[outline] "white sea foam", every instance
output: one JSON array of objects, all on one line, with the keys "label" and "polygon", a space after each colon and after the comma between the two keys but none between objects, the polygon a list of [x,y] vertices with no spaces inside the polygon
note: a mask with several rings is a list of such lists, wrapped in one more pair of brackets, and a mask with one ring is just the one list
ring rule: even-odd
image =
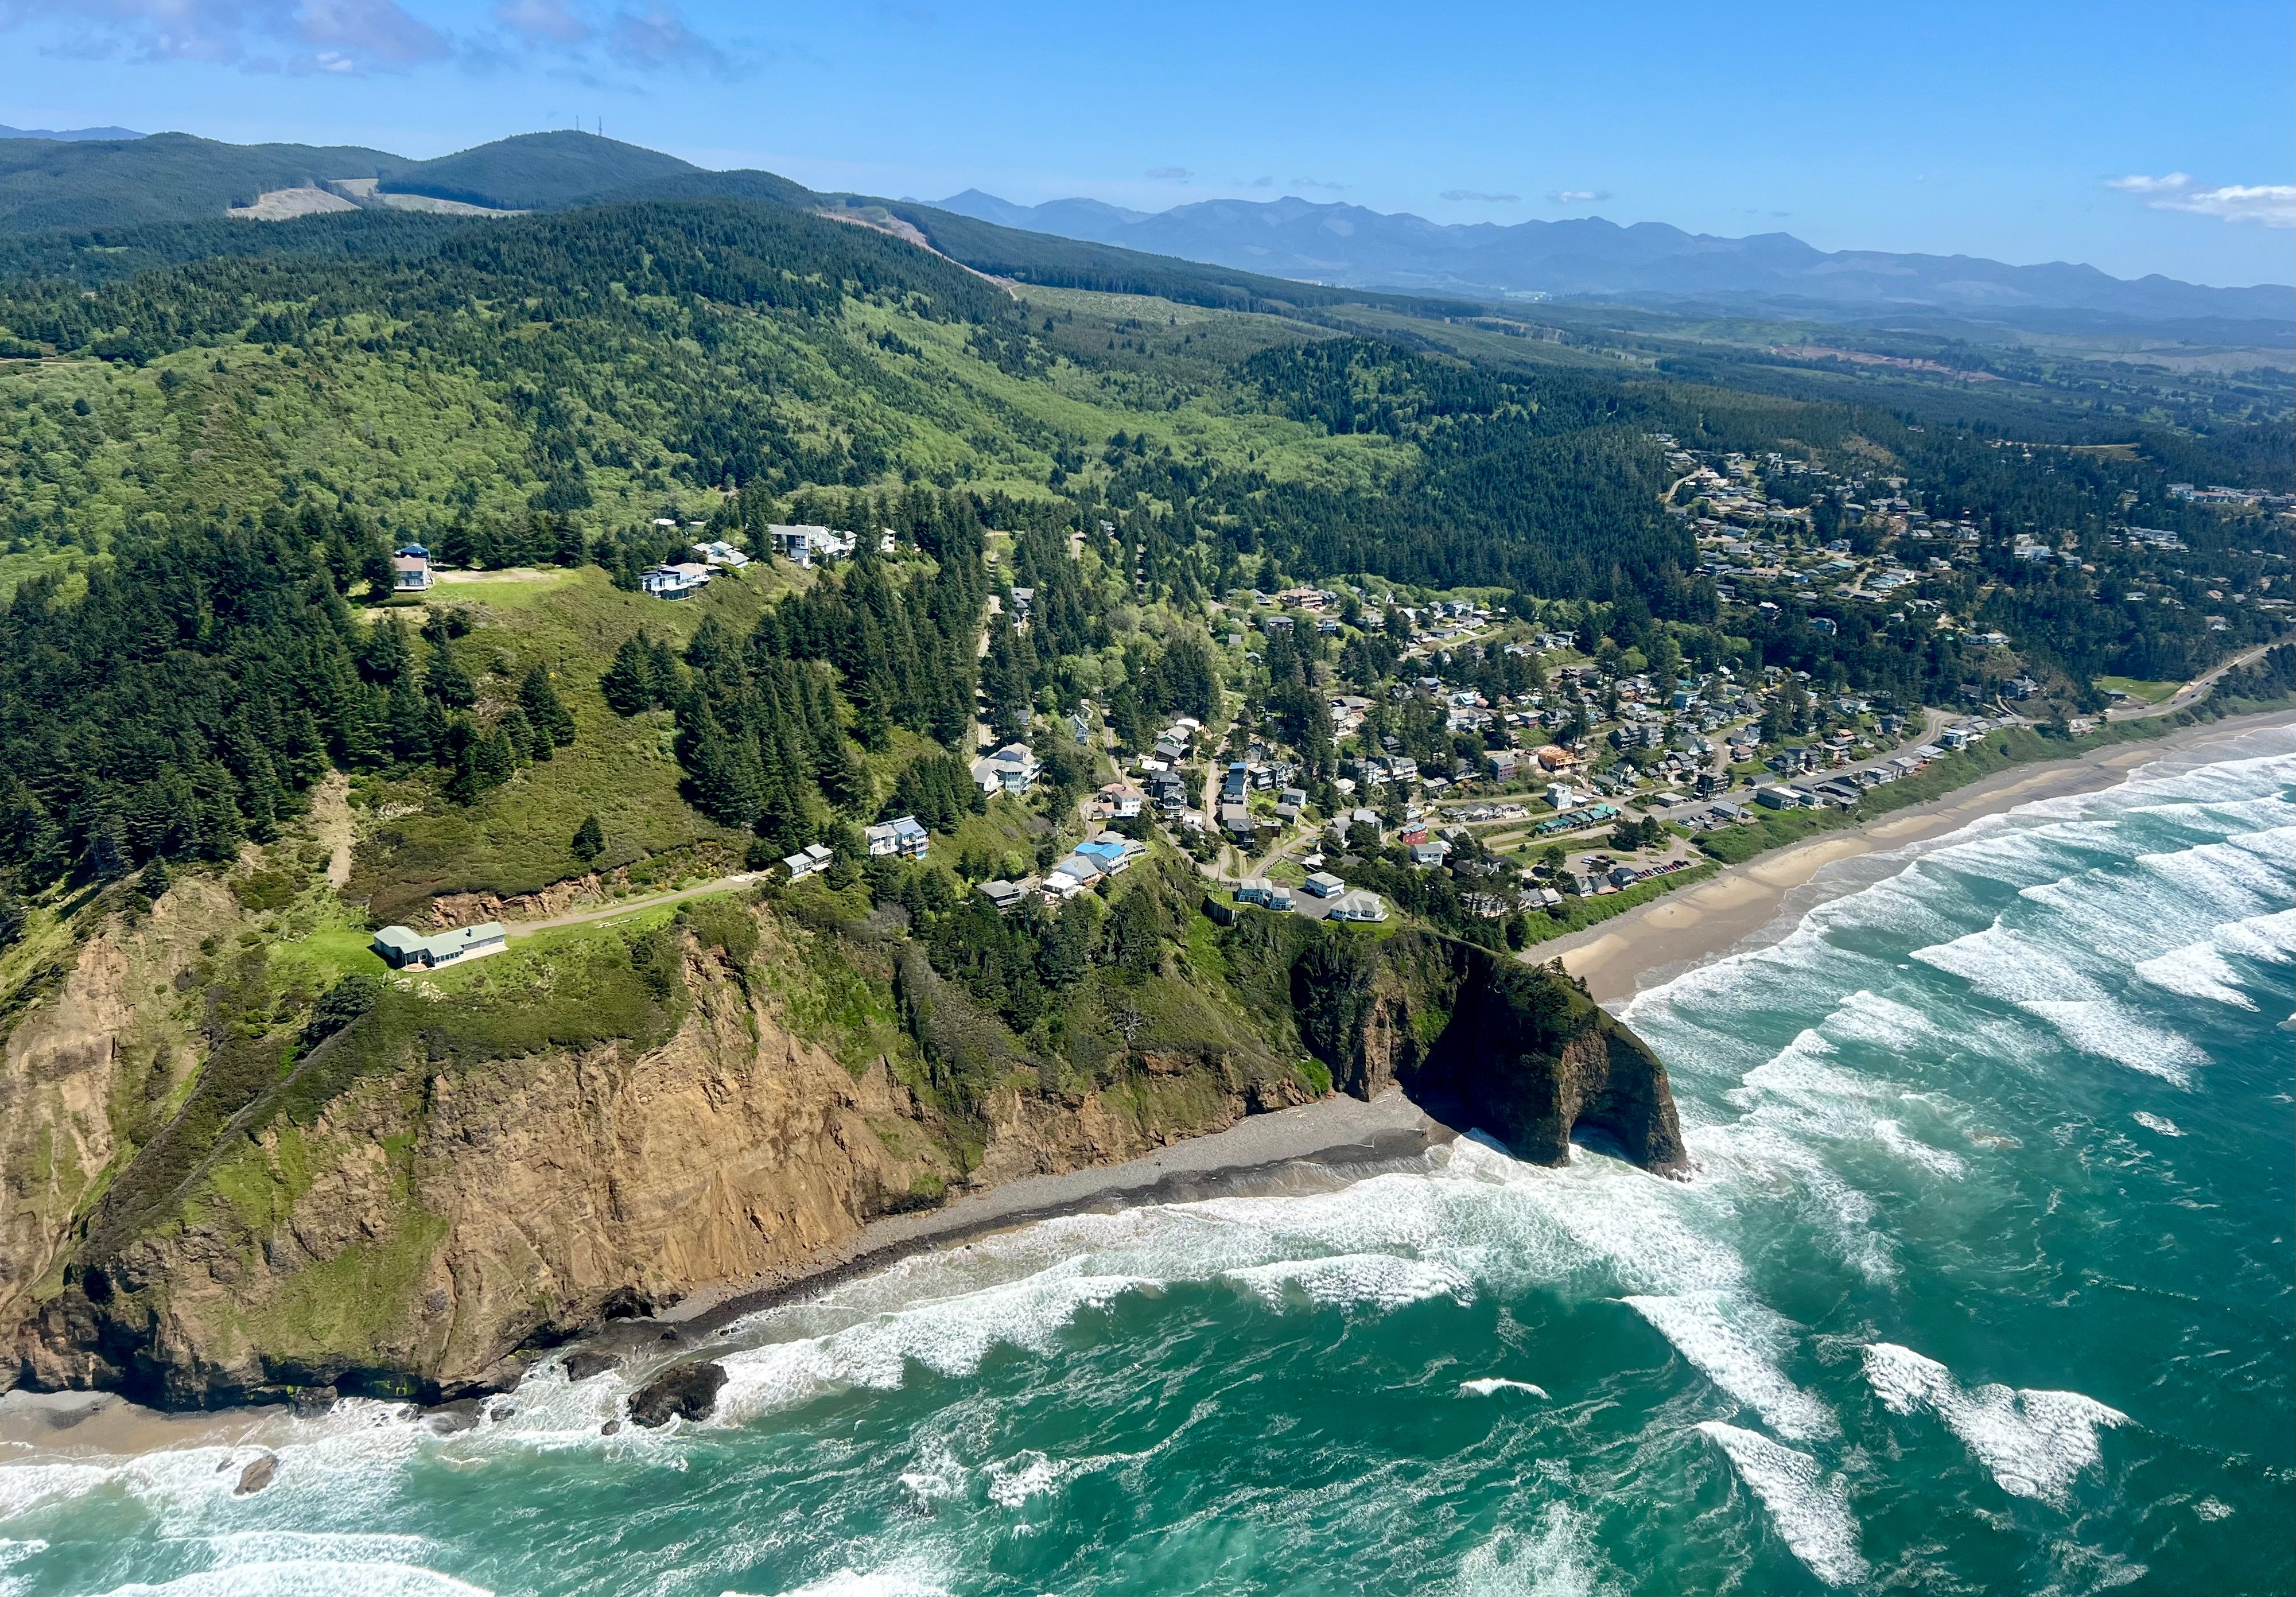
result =
[{"label": "white sea foam", "polygon": [[1964,1391],[1943,1364],[1892,1343],[1869,1345],[1864,1355],[1866,1379],[1883,1405],[1899,1415],[1932,1411],[1989,1471],[2004,1491],[2060,1506],[2069,1503],[2071,1482],[2083,1470],[2101,1462],[2098,1431],[2128,1423],[2126,1414],[2077,1392],[2012,1388],[1995,1383]]},{"label": "white sea foam", "polygon": [[1480,1597],[1592,1597],[1625,1589],[1616,1580],[1597,1547],[1585,1515],[1567,1503],[1550,1503],[1543,1509],[1535,1527],[1528,1530],[1505,1529],[1471,1551],[1462,1559],[1457,1577],[1457,1590]]},{"label": "white sea foam", "polygon": [[931,1572],[915,1561],[903,1561],[865,1572],[845,1568],[786,1593],[785,1597],[947,1597],[947,1587]]},{"label": "white sea foam", "polygon": [[1463,1395],[1489,1396],[1504,1390],[1521,1391],[1545,1400],[1550,1396],[1544,1388],[1533,1383],[1505,1378],[1486,1377],[1460,1381],[1458,1390]]},{"label": "white sea foam", "polygon": [[2185,1134],[2172,1120],[2144,1111],[2136,1111],[2131,1118],[2139,1125],[2160,1134],[2171,1137],[2180,1137]]},{"label": "white sea foam", "polygon": [[1759,1304],[1710,1292],[1678,1298],[1630,1296],[1623,1300],[1665,1337],[1683,1356],[1718,1387],[1755,1409],[1779,1435],[1802,1440],[1837,1434],[1839,1425],[1830,1408],[1798,1387],[1784,1374],[1780,1361],[1792,1344],[1792,1324]]},{"label": "white sea foam", "polygon": [[2186,1038],[2137,1019],[2123,1006],[2110,1000],[2024,1001],[2019,1007],[2048,1022],[2070,1044],[2081,1051],[2183,1086],[2189,1085],[2192,1071],[2209,1064],[2207,1054]]},{"label": "white sea foam", "polygon": [[2022,1006],[2036,1002],[2095,1002],[2105,999],[2105,991],[2046,946],[2015,928],[1997,924],[1943,944],[1915,949],[1910,957],[1961,978],[1980,993]]},{"label": "white sea foam", "polygon": [[1849,1505],[1846,1485],[1839,1475],[1827,1478],[1814,1457],[1782,1445],[1759,1434],[1711,1420],[1696,1428],[1720,1446],[1740,1477],[1765,1507],[1777,1532],[1798,1559],[1822,1580],[1834,1586],[1861,1585],[1869,1577],[1871,1568],[1858,1550],[1859,1527]]},{"label": "white sea foam", "polygon": [[1960,1179],[1966,1171],[1965,1161],[1956,1154],[1930,1145],[1908,1134],[1900,1121],[1884,1117],[1873,1122],[1873,1131],[1877,1139],[1892,1152],[1948,1179]]},{"label": "white sea foam", "polygon": [[9,1463],[0,1466],[0,1522],[4,1522],[33,1509],[60,1499],[82,1495],[116,1478],[113,1470],[99,1465],[61,1462]]},{"label": "white sea foam", "polygon": [[989,1498],[996,1505],[1008,1509],[1021,1508],[1030,1498],[1054,1493],[1072,1471],[1073,1468],[1033,1449],[1010,1459],[988,1467]]},{"label": "white sea foam", "polygon": [[709,1423],[732,1426],[847,1388],[898,1388],[911,1360],[946,1377],[972,1375],[993,1347],[1004,1343],[1040,1353],[1052,1351],[1057,1333],[1086,1308],[1103,1306],[1125,1293],[1160,1284],[1140,1277],[1048,1274],[875,1317],[836,1332],[726,1354],[719,1361],[728,1375]]},{"label": "white sea foam", "polygon": [[2296,962],[2296,908],[2252,917],[2218,928],[2215,941],[2222,950],[2266,963],[2283,964]]},{"label": "white sea foam", "polygon": [[2132,968],[2136,978],[2166,991],[2253,1011],[2257,1004],[2235,985],[2238,976],[2212,940],[2189,943],[2163,954],[2137,963]]},{"label": "white sea foam", "polygon": [[1224,1276],[1278,1308],[1298,1297],[1320,1306],[1365,1305],[1386,1311],[1436,1297],[1447,1297],[1463,1306],[1475,1299],[1473,1281],[1453,1265],[1385,1254],[1350,1254],[1301,1260],[1289,1260],[1226,1272]]},{"label": "white sea foam", "polygon": [[487,1590],[421,1567],[389,1562],[291,1560],[270,1562],[239,1564],[186,1575],[157,1584],[135,1583],[117,1588],[110,1597],[490,1597]]}]

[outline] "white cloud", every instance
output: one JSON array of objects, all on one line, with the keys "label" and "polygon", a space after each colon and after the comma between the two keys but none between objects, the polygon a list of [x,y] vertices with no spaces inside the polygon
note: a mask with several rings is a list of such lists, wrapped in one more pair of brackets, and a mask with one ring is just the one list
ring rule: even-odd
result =
[{"label": "white cloud", "polygon": [[1149,180],[1186,184],[1194,175],[1191,169],[1175,166],[1149,169],[1144,175]]},{"label": "white cloud", "polygon": [[54,0],[36,6],[19,2],[0,4],[0,29],[37,23],[64,34],[57,46],[70,54],[99,58],[122,54],[149,61],[178,61],[236,65],[246,70],[340,73],[401,70],[448,58],[455,47],[450,37],[414,16],[395,0]]},{"label": "white cloud", "polygon": [[493,19],[497,26],[518,37],[532,47],[550,44],[567,45],[580,44],[593,37],[595,30],[591,23],[570,12],[561,0],[500,0],[494,9]]},{"label": "white cloud", "polygon": [[2134,174],[2107,180],[2108,188],[2142,197],[2150,209],[2214,217],[2227,222],[2255,222],[2268,227],[2296,228],[2296,185],[2256,185],[2227,184],[2206,189],[2194,187],[2194,179],[2186,173],[2172,172],[2158,177]]},{"label": "white cloud", "polygon": [[1456,203],[1464,202],[1496,204],[1511,204],[1519,202],[1521,198],[1518,194],[1492,192],[1459,189],[1443,191],[1439,197],[1446,201]]},{"label": "white cloud", "polygon": [[730,64],[718,47],[693,30],[674,5],[656,2],[642,14],[627,10],[618,11],[609,30],[610,52],[620,64],[644,69],[682,65],[699,66],[721,72]]},{"label": "white cloud", "polygon": [[47,36],[43,47],[72,56],[223,64],[248,71],[341,75],[406,70],[454,59],[476,70],[515,66],[518,55],[545,53],[641,71],[696,67],[723,74],[731,66],[720,46],[692,29],[673,0],[632,0],[607,14],[604,0],[495,0],[487,26],[459,35],[425,22],[398,0],[0,0],[0,33],[28,29]]},{"label": "white cloud", "polygon": [[1344,192],[1350,186],[1347,184],[1317,179],[1313,177],[1295,177],[1290,181],[1292,186],[1303,189],[1316,189],[1336,192]]},{"label": "white cloud", "polygon": [[1572,205],[1605,201],[1611,197],[1611,192],[1594,190],[1558,190],[1549,192],[1546,197],[1551,202],[1562,205]]}]

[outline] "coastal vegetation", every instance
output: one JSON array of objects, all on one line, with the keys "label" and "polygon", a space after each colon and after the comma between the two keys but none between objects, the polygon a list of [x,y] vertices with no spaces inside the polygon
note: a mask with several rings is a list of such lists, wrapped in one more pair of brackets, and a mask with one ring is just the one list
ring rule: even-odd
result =
[{"label": "coastal vegetation", "polygon": [[[2143,417],[2136,446],[2086,450],[2128,416],[2037,384],[1964,416],[1878,389],[1505,336],[1437,303],[1316,290],[777,187],[653,168],[644,196],[564,141],[382,175],[400,191],[551,214],[472,222],[371,210],[267,226],[184,219],[0,248],[0,1027],[7,1040],[0,1307],[23,1378],[207,1403],[333,1383],[430,1395],[500,1383],[516,1350],[711,1281],[789,1268],[873,1218],[1020,1175],[1123,1158],[1257,1111],[1402,1079],[1462,1094],[1554,1156],[1581,1112],[1655,1167],[1679,1155],[1656,1061],[1535,955],[1537,944],[1763,848],[2152,724],[2095,721],[2112,693],[2186,678],[2285,631],[2288,411],[2228,385]],[[1689,833],[1649,807],[1570,841],[1684,865],[1607,890],[1546,841],[1576,800],[1538,790],[1536,750],[1631,805],[1694,767],[1734,782],[1890,744],[1935,706],[2003,723],[1852,804]],[[1321,840],[1388,920],[1356,928],[1234,905],[1247,864],[1296,879]],[[373,930],[498,921],[521,935],[486,962],[393,972],[366,946]],[[2225,676],[2195,714],[2284,701],[2296,689],[2286,645]],[[795,561],[773,551],[775,526],[852,535],[850,556]],[[721,545],[706,586],[669,602],[647,581]],[[2201,504],[2177,491],[2221,476],[2252,484],[2254,504]],[[1122,864],[1052,881],[1095,833]],[[906,817],[922,831],[908,858],[868,829]],[[419,545],[430,585],[401,590],[393,559]],[[1513,1073],[1497,1088],[1469,1069],[1482,1043]],[[1747,732],[1736,768],[1692,739]]]}]

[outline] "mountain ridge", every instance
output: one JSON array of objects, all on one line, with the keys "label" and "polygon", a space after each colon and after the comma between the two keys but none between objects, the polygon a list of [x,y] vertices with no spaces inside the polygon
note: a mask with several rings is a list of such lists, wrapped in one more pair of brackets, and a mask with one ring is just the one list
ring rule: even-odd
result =
[{"label": "mountain ridge", "polygon": [[2207,316],[2296,320],[2296,288],[2274,284],[2222,287],[2186,283],[2157,274],[2121,280],[2087,265],[2060,261],[2018,266],[1974,256],[1869,250],[1823,251],[1784,231],[1727,238],[1650,221],[1620,225],[1600,217],[1442,225],[1414,215],[1288,196],[1269,201],[1218,198],[1145,214],[1078,197],[1025,207],[973,189],[927,204],[1005,226],[1342,286],[1467,296],[1528,299],[1616,296],[1664,299],[1721,296],[1961,310],[2076,309],[2173,319]]}]

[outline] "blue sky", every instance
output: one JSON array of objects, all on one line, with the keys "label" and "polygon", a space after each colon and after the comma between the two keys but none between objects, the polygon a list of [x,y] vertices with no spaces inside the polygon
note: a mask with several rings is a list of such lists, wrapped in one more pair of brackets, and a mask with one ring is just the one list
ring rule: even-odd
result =
[{"label": "blue sky", "polygon": [[1025,202],[1081,193],[1149,209],[1221,194],[1340,200],[1448,222],[1593,215],[1726,234],[1786,230],[1816,245],[2089,262],[2124,277],[2154,272],[2211,284],[2296,281],[2296,6],[2267,4],[1374,4],[952,5],[939,0],[875,0],[808,7],[640,0],[0,0],[0,122],[32,127],[114,124],[228,139],[365,143],[419,157],[575,119],[709,166],[762,166],[818,186],[934,199],[972,185]]}]

